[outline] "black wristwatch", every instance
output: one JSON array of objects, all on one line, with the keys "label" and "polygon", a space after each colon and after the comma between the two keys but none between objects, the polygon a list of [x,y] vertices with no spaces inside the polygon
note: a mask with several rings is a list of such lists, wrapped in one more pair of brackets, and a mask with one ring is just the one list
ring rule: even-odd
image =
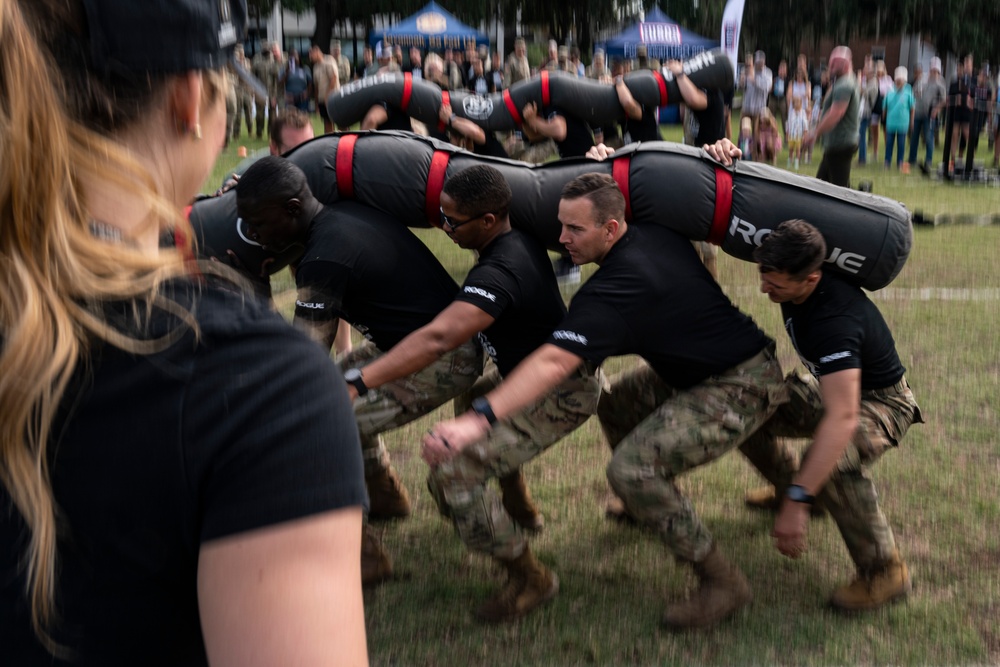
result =
[{"label": "black wristwatch", "polygon": [[496,423],[497,418],[488,400],[484,397],[478,397],[472,401],[471,406],[472,411],[486,418],[488,423],[491,427]]},{"label": "black wristwatch", "polygon": [[790,485],[787,489],[785,495],[790,501],[811,505],[815,504],[815,496],[809,494],[803,486],[799,485]]},{"label": "black wristwatch", "polygon": [[345,381],[354,386],[359,396],[364,396],[368,393],[369,389],[363,380],[362,370],[355,367],[344,372],[344,377]]}]

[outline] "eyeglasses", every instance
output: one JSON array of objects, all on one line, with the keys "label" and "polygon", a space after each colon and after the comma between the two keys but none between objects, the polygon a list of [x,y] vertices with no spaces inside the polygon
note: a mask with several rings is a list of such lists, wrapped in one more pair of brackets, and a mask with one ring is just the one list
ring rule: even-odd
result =
[{"label": "eyeglasses", "polygon": [[449,231],[453,231],[463,225],[481,218],[491,213],[492,212],[484,212],[465,220],[457,221],[444,213],[443,208],[440,208],[440,214],[442,225],[446,227]]}]

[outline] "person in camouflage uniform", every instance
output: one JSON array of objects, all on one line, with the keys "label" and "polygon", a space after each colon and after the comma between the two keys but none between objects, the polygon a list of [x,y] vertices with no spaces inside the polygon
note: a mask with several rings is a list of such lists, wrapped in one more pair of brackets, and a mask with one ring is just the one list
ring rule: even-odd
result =
[{"label": "person in camouflage uniform", "polygon": [[233,130],[236,119],[238,94],[237,93],[238,78],[234,71],[228,71],[227,84],[225,93],[226,115],[226,129],[224,147],[228,147],[230,139],[233,135]]},{"label": "person in camouflage uniform", "polygon": [[[833,607],[848,611],[873,609],[906,596],[911,587],[908,569],[897,548],[892,531],[879,505],[878,494],[864,470],[897,445],[912,424],[923,420],[907,381],[890,332],[879,311],[860,289],[820,269],[827,254],[823,235],[804,220],[791,220],[778,225],[753,254],[761,269],[761,290],[781,306],[785,327],[810,375],[789,375],[790,402],[753,437],[752,447],[774,458],[754,461],[779,491],[769,488],[749,495],[749,504],[778,508],[774,531],[779,551],[795,559],[805,551],[808,508],[818,497],[836,522],[858,573],[856,580],[835,590],[831,600]],[[776,447],[774,441],[779,436],[814,438],[801,465],[786,445]]]},{"label": "person in camouflage uniform", "polygon": [[348,83],[352,80],[351,65],[350,61],[346,56],[342,54],[342,48],[340,40],[335,39],[331,43],[331,55],[337,64],[338,70],[338,79],[339,85],[344,85]]},{"label": "person in camouflage uniform", "polygon": [[[600,267],[576,293],[567,315],[545,343],[504,378],[505,382],[485,396],[479,410],[436,425],[424,439],[423,455],[443,482],[457,477],[456,462],[477,456],[484,434],[493,435],[481,414],[510,420],[588,365],[597,365],[610,356],[637,353],[649,363],[615,382],[600,402],[599,415],[614,413],[617,448],[607,471],[609,480],[634,517],[656,531],[676,558],[691,565],[702,581],[698,593],[689,601],[669,605],[662,622],[674,629],[709,626],[749,603],[749,586],[740,571],[729,563],[674,482],[680,474],[711,461],[740,446],[787,400],[780,366],[774,355],[774,342],[730,302],[697,257],[689,241],[667,228],[654,224],[630,226],[624,221],[625,200],[613,178],[602,174],[585,174],[565,185],[559,207],[560,239],[575,264],[594,262]],[[529,578],[508,588],[506,594],[514,609],[530,609],[547,590]],[[498,530],[490,515],[467,528],[468,542],[483,541]]]},{"label": "person in camouflage uniform", "polygon": [[[375,386],[412,371],[450,349],[478,337],[502,378],[544,342],[567,312],[545,248],[527,234],[511,228],[508,214],[513,193],[500,171],[485,164],[462,170],[445,182],[441,197],[442,229],[461,247],[477,251],[479,257],[454,301],[429,324],[407,337],[380,359],[362,369],[366,383]],[[541,528],[540,518],[524,492],[521,507],[511,504],[504,481],[583,423],[596,411],[602,380],[596,364],[582,364],[525,410],[498,422],[481,395],[494,383],[491,378],[474,388],[475,395],[466,405],[491,428],[456,457],[432,469],[428,485],[442,512],[449,515],[467,548],[491,556],[508,571],[511,583],[475,611],[479,618],[492,623],[519,617],[554,596],[558,590],[558,578],[534,558],[524,530]],[[501,481],[503,500],[486,485],[494,477]]]},{"label": "person in camouflage uniform", "polygon": [[252,63],[252,72],[257,79],[261,81],[267,91],[267,100],[256,99],[255,122],[257,139],[262,138],[266,121],[265,108],[269,117],[273,117],[277,110],[279,101],[284,98],[280,83],[280,76],[284,65],[282,61],[280,47],[276,41],[269,44],[264,44],[261,52],[254,57]]},{"label": "person in camouflage uniform", "polygon": [[[232,139],[238,139],[241,133],[241,126],[245,119],[248,137],[252,134],[253,126],[252,108],[254,104],[254,95],[252,89],[238,77],[232,77],[238,79],[235,84],[236,102],[233,126],[231,132]],[[243,48],[240,44],[236,49],[235,55],[236,59],[245,69],[249,69],[244,54]]]},{"label": "person in camouflage uniform", "polygon": [[[269,155],[248,168],[237,186],[237,209],[247,225],[249,238],[268,247],[281,247],[297,242],[306,246],[295,275],[298,291],[294,322],[329,350],[342,319],[352,322],[368,340],[338,362],[348,380],[363,451],[366,483],[369,494],[369,517],[373,520],[403,518],[410,513],[409,496],[391,465],[381,434],[419,418],[471,388],[483,371],[483,350],[477,339],[466,340],[378,386],[368,376],[368,367],[412,332],[424,326],[452,301],[458,287],[420,239],[386,215],[350,202],[324,208],[312,194],[300,169],[283,158]],[[362,572],[364,583],[373,584],[392,575],[392,564],[372,531],[366,527],[362,547]],[[511,493],[527,493],[516,470]],[[521,506],[531,501],[512,501]]]},{"label": "person in camouflage uniform", "polygon": [[531,78],[531,68],[526,53],[526,43],[523,37],[520,36],[515,39],[514,50],[508,57],[504,67],[504,78],[505,86],[508,88],[521,81]]}]

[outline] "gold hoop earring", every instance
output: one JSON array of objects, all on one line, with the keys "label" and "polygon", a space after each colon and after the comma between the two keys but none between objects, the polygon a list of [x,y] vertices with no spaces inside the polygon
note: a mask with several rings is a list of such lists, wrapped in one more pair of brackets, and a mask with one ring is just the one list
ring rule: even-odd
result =
[{"label": "gold hoop earring", "polygon": [[192,134],[195,140],[198,141],[202,139],[202,132],[201,128],[200,123],[195,123],[191,131]]}]

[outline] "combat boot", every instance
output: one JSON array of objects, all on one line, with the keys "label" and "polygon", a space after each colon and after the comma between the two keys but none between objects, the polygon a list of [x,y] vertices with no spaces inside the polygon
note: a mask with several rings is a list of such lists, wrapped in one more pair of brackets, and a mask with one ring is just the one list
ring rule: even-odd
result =
[{"label": "combat boot", "polygon": [[756,509],[768,511],[777,511],[780,506],[780,500],[776,492],[775,487],[769,485],[750,490],[745,495],[744,500],[746,506]]},{"label": "combat boot", "polygon": [[637,526],[638,522],[629,512],[625,505],[623,500],[612,492],[612,494],[609,498],[605,507],[605,518],[611,521],[631,526]]},{"label": "combat boot", "polygon": [[708,627],[717,623],[749,603],[753,597],[748,584],[740,570],[728,562],[720,552],[715,544],[704,560],[692,564],[699,579],[699,587],[689,600],[669,605],[662,616],[662,625],[673,630],[684,630]]},{"label": "combat boot", "polygon": [[407,517],[410,513],[410,502],[407,491],[401,482],[396,472],[390,465],[365,476],[365,480],[369,496],[369,520],[376,521]]},{"label": "combat boot", "polygon": [[510,560],[498,559],[504,566],[508,574],[508,582],[496,595],[475,609],[475,614],[482,622],[495,623],[515,620],[527,614],[551,599],[558,593],[559,583],[557,575],[536,560],[528,546],[520,556]]},{"label": "combat boot", "polygon": [[366,524],[363,527],[361,547],[361,559],[362,581],[363,586],[374,586],[392,577],[393,571],[391,559],[371,527]]},{"label": "combat boot", "polygon": [[[780,509],[781,503],[781,497],[777,494],[776,487],[772,486],[766,486],[748,491],[744,496],[745,505],[752,508],[767,511],[776,512]],[[810,515],[814,518],[819,518],[826,515],[826,510],[821,501],[817,500],[810,507]]]},{"label": "combat boot", "polygon": [[859,573],[854,581],[835,590],[830,601],[832,606],[843,611],[858,611],[875,609],[889,603],[904,599],[911,590],[912,586],[907,567],[896,549],[889,560],[882,568],[865,573]]},{"label": "combat boot", "polygon": [[515,522],[525,529],[534,533],[538,532],[544,527],[544,519],[534,502],[527,487],[521,470],[518,469],[498,479],[502,497],[502,503],[504,508]]}]

